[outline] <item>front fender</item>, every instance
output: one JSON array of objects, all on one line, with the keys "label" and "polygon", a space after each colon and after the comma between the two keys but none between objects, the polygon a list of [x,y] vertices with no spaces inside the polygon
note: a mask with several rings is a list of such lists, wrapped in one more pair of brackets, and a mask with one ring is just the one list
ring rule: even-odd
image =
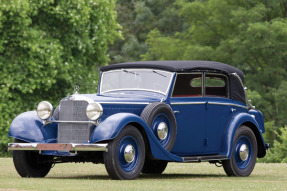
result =
[{"label": "front fender", "polygon": [[112,115],[106,119],[96,127],[91,136],[90,141],[92,143],[114,139],[119,133],[126,125],[131,123],[135,124],[136,123],[138,127],[142,128],[146,134],[147,135],[151,151],[153,157],[162,160],[173,161],[182,162],[183,160],[182,158],[172,154],[165,149],[161,145],[145,121],[138,116],[134,114],[128,113],[118,113],[113,115]]},{"label": "front fender", "polygon": [[53,123],[46,125],[43,124],[41,119],[37,115],[36,111],[28,111],[17,116],[13,121],[9,129],[9,136],[18,139],[28,142],[55,142],[55,141],[57,137],[57,130],[58,126],[57,123]]},{"label": "front fender", "polygon": [[265,148],[264,140],[258,124],[257,122],[250,114],[246,113],[239,113],[233,117],[228,126],[226,131],[225,132],[225,136],[223,144],[223,155],[225,155],[229,158],[231,157],[232,153],[233,146],[234,136],[237,130],[241,125],[245,123],[252,124],[252,127],[250,127],[253,131],[256,137],[259,147],[263,147]]}]

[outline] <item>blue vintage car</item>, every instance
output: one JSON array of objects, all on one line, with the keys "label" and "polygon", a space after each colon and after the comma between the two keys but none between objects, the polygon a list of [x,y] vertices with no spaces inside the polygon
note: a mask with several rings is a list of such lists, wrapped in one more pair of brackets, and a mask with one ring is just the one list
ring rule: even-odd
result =
[{"label": "blue vintage car", "polygon": [[68,162],[83,162],[104,163],[107,171],[112,179],[136,179],[141,173],[154,174],[161,174],[165,169],[168,162],[199,162],[206,161],[222,166],[228,176],[249,176],[253,170],[257,159],[265,156],[268,145],[264,141],[262,135],[265,131],[263,115],[247,102],[244,86],[244,73],[238,69],[222,63],[205,61],[145,61],[110,65],[101,68],[100,79],[97,94],[79,94],[77,91],[72,95],[62,99],[56,109],[47,101],[40,102],[36,110],[23,113],[14,119],[10,127],[9,136],[14,138],[14,143],[8,143],[8,149],[13,151],[13,159],[15,167],[21,177],[42,177],[46,176],[54,164]]}]

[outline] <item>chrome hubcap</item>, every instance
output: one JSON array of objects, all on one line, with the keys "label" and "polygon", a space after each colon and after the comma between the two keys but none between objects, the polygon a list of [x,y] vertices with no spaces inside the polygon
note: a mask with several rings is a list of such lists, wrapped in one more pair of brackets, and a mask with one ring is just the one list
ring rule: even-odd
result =
[{"label": "chrome hubcap", "polygon": [[168,133],[168,128],[166,123],[165,122],[161,122],[158,126],[157,131],[158,136],[160,140],[163,140],[167,137]]},{"label": "chrome hubcap", "polygon": [[247,145],[246,144],[242,144],[240,147],[239,153],[240,157],[240,158],[242,161],[246,161],[249,155],[249,150]]},{"label": "chrome hubcap", "polygon": [[126,146],[124,150],[124,157],[126,161],[126,162],[130,163],[133,162],[134,158],[135,160],[135,151],[134,147],[130,144]]}]

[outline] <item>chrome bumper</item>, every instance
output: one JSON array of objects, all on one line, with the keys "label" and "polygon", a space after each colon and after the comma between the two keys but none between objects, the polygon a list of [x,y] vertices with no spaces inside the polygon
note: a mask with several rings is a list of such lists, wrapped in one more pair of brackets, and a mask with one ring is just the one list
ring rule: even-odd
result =
[{"label": "chrome bumper", "polygon": [[20,150],[39,151],[105,151],[109,150],[107,148],[108,144],[107,143],[101,144],[75,144],[57,143],[8,143],[8,151],[15,150]]}]

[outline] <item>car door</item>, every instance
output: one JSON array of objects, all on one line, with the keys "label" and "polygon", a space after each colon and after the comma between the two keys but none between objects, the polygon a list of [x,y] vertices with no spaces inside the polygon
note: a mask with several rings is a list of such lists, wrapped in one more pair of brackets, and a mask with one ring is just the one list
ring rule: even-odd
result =
[{"label": "car door", "polygon": [[205,73],[205,85],[204,94],[207,104],[206,133],[206,152],[212,154],[218,154],[220,151],[220,149],[223,139],[224,132],[228,124],[231,119],[232,115],[235,110],[232,106],[232,101],[229,97],[229,87],[228,78],[226,75],[215,73]]},{"label": "car door", "polygon": [[202,79],[203,73],[178,73],[176,77],[172,94],[170,100],[170,104],[175,114],[177,125],[177,135],[175,144],[172,150],[172,152],[178,155],[186,156],[190,155],[200,155],[205,154],[205,150],[206,144],[205,140],[206,136],[206,123],[206,102],[203,97],[203,81]]}]

